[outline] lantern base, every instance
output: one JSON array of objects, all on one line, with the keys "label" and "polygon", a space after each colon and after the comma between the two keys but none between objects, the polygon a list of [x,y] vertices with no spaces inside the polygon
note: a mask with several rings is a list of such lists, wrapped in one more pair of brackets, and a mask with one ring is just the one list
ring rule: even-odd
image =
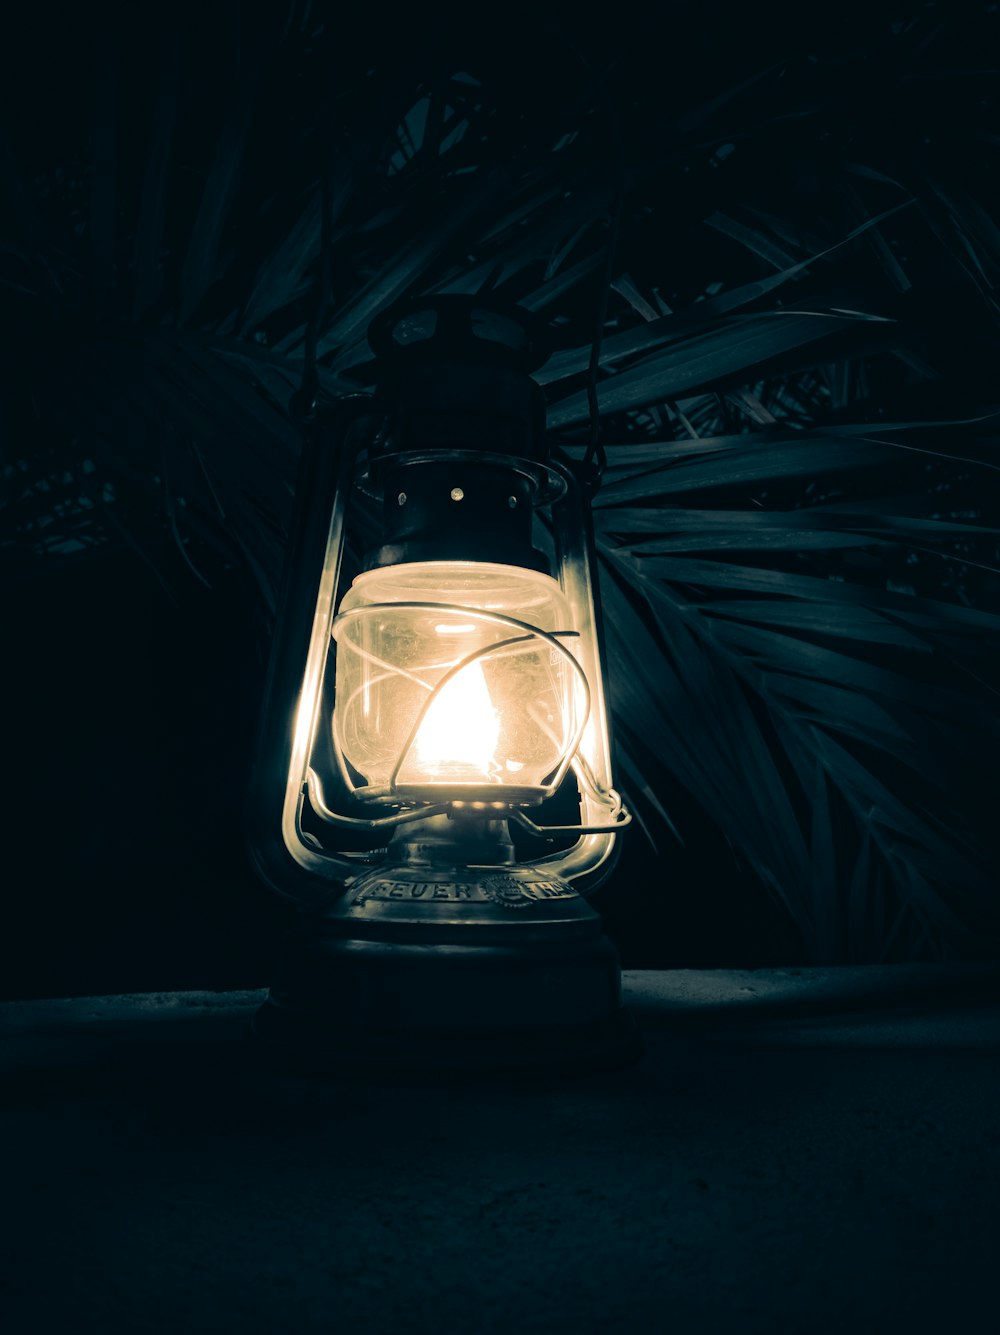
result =
[{"label": "lantern base", "polygon": [[286,943],[277,978],[252,1027],[256,1039],[274,1063],[297,1072],[383,1081],[499,1080],[579,1075],[624,1065],[640,1056],[638,1032],[621,1005],[618,956],[596,912],[571,887],[536,867],[452,868],[389,864],[358,879],[343,898],[319,912],[302,913]]}]

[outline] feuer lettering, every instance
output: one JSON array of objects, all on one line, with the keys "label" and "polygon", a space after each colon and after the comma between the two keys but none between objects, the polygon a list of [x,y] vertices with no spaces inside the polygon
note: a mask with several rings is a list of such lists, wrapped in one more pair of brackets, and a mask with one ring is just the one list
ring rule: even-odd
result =
[{"label": "feuer lettering", "polygon": [[568,893],[567,888],[556,882],[530,882],[524,884],[523,893],[532,898],[538,899],[567,897]]}]

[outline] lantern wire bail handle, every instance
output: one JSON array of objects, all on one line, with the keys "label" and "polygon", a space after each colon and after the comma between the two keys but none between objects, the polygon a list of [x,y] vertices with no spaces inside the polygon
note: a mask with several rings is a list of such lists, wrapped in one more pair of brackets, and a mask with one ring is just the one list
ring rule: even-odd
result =
[{"label": "lantern wire bail handle", "polygon": [[293,394],[290,403],[290,412],[303,424],[311,424],[317,416],[320,396],[320,383],[317,362],[319,334],[331,302],[332,276],[331,254],[333,221],[333,185],[331,155],[326,151],[321,179],[321,235],[320,262],[315,301],[306,330],[304,342],[304,364],[301,385]]},{"label": "lantern wire bail handle", "polygon": [[[614,182],[608,220],[608,236],[595,315],[586,389],[589,414],[589,433],[587,446],[578,474],[582,485],[593,493],[599,488],[607,463],[607,457],[602,438],[602,428],[598,398],[598,374],[610,292],[613,282],[623,206],[625,180],[621,125],[615,106],[602,83],[599,89],[599,100],[605,111],[612,149]],[[590,70],[590,62],[573,46],[575,56]]]}]

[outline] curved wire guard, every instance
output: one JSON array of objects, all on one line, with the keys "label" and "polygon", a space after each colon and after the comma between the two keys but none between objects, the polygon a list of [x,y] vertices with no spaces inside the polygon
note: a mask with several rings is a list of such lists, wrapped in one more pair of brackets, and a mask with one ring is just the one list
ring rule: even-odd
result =
[{"label": "curved wire guard", "polygon": [[[512,816],[529,832],[544,837],[573,833],[604,833],[624,828],[632,822],[632,817],[624,806],[620,794],[613,788],[607,788],[599,782],[595,773],[582,751],[578,749],[571,761],[571,766],[581,788],[601,806],[607,808],[610,814],[611,823],[591,823],[584,825],[560,826],[541,826],[512,812]],[[532,721],[557,745],[558,741],[543,719],[531,712]]]},{"label": "curved wire guard", "polygon": [[615,802],[611,810],[611,817],[608,822],[589,825],[540,825],[533,821],[519,809],[511,809],[508,814],[508,818],[514,821],[534,837],[542,838],[610,832],[626,828],[632,823],[632,815],[624,808],[620,795],[614,790],[608,790],[614,794]]},{"label": "curved wire guard", "polygon": [[317,815],[328,823],[346,826],[363,831],[373,831],[392,828],[405,823],[445,813],[448,804],[426,805],[405,809],[389,816],[376,818],[364,818],[350,817],[334,811],[326,802],[320,777],[316,771],[310,767],[307,774],[307,787],[310,803]]},{"label": "curved wire guard", "polygon": [[[590,713],[591,701],[590,686],[583,668],[574,656],[561,642],[562,638],[578,637],[579,631],[548,632],[519,619],[458,604],[416,601],[401,601],[389,603],[373,604],[339,613],[333,623],[335,637],[338,623],[376,612],[405,609],[456,613],[472,619],[514,628],[525,633],[479,648],[458,661],[439,679],[422,705],[415,722],[394,764],[385,793],[396,794],[398,776],[415,741],[426,715],[446,685],[471,663],[487,658],[500,651],[536,638],[548,644],[558,652],[575,672],[583,693],[583,706],[571,743],[565,747],[559,764],[543,783],[544,796],[549,796],[556,791],[570,766],[584,733]],[[381,789],[367,793],[368,799],[384,795]],[[502,796],[502,787],[498,786],[498,796]],[[339,739],[335,739],[335,745],[339,751]]]}]

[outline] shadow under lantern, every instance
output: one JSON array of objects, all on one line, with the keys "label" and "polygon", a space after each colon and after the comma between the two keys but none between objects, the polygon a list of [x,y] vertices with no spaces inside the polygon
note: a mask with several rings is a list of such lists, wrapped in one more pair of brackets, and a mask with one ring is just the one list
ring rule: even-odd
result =
[{"label": "shadow under lantern", "polygon": [[[255,866],[268,885],[300,905],[267,1000],[255,1018],[255,1035],[279,1060],[302,1070],[392,1078],[566,1073],[618,1064],[636,1055],[635,1030],[621,1006],[618,957],[588,899],[613,866],[616,836],[629,819],[613,786],[587,489],[569,462],[555,460],[544,430],[544,396],[531,375],[547,357],[546,333],[527,312],[457,297],[435,297],[392,309],[375,322],[368,337],[376,358],[378,389],[319,408],[307,432],[251,792],[249,831]],[[349,551],[365,549],[350,587],[342,593]]]}]

